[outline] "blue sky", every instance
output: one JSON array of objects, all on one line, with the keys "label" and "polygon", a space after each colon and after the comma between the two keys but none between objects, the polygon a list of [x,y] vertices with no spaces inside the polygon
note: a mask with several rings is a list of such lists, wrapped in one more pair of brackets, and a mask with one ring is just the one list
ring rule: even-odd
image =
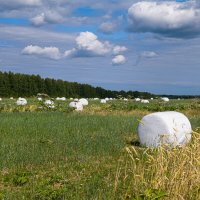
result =
[{"label": "blue sky", "polygon": [[101,86],[108,89],[121,90],[131,90],[146,91],[161,94],[200,94],[200,1],[187,1],[179,0],[175,1],[155,0],[142,1],[134,0],[104,0],[100,1],[92,0],[6,0],[0,0],[0,70],[32,74],[39,74],[43,77],[59,78],[65,80],[91,84],[95,86]]}]

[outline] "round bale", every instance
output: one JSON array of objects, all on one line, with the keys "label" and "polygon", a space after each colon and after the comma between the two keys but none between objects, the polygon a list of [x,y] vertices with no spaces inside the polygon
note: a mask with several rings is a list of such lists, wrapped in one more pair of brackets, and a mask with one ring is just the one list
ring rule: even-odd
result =
[{"label": "round bale", "polygon": [[192,130],[190,122],[187,117],[183,114],[178,112],[172,111],[168,111],[164,112],[158,112],[147,115],[143,117],[139,124],[138,129],[138,134],[141,145],[149,147],[156,147],[160,145],[175,146],[180,146],[185,144],[189,142],[191,138]]},{"label": "round bale", "polygon": [[84,98],[80,98],[82,99],[79,99],[79,101],[83,106],[87,106],[88,104],[88,100]]}]

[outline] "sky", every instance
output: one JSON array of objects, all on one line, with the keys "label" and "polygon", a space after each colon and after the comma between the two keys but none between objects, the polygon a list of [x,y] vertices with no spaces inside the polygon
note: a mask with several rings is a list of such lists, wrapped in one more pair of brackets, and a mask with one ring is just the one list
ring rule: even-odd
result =
[{"label": "sky", "polygon": [[151,92],[157,94],[200,95],[200,0],[148,0],[144,1],[132,0],[19,0],[0,0],[0,71],[10,71],[19,73],[34,74],[38,74],[42,76],[76,82],[85,83],[114,90],[126,90]]}]

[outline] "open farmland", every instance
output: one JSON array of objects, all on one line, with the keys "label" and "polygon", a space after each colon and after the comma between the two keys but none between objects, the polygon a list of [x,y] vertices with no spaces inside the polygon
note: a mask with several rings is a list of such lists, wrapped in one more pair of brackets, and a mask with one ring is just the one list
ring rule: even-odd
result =
[{"label": "open farmland", "polygon": [[[69,101],[55,101],[55,109],[48,108],[36,99],[28,99],[28,104],[25,106],[16,106],[16,100],[4,99],[0,102],[0,145],[0,156],[1,160],[0,165],[0,199],[56,199],[149,199],[200,199],[200,135],[198,134],[200,127],[200,100],[196,99],[188,100],[170,100],[170,102],[164,102],[160,100],[154,100],[147,104],[143,104],[139,102],[119,100],[108,101],[106,104],[100,104],[99,101],[89,100],[89,105],[85,107],[82,112],[77,112],[68,107]],[[156,150],[144,148],[139,146],[137,138],[137,126],[141,118],[146,114],[153,112],[168,110],[175,110],[184,113],[190,120],[194,131],[192,142],[184,148],[179,148],[168,150],[163,149],[162,147]]]}]

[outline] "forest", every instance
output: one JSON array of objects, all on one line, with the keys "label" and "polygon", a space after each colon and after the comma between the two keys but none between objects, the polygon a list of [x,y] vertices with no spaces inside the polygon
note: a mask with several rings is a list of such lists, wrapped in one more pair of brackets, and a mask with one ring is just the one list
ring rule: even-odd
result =
[{"label": "forest", "polygon": [[9,72],[0,72],[0,97],[27,97],[31,97],[35,96],[39,93],[47,94],[51,97],[59,97],[63,96],[68,98],[72,97],[98,98],[106,98],[104,97],[117,98],[123,97],[128,98],[134,98],[138,97],[146,99],[153,98],[161,96],[165,96],[172,99],[181,98],[187,99],[192,98],[197,98],[200,96],[184,95],[158,95],[152,94],[148,92],[130,91],[123,91],[125,90],[117,91],[107,90],[103,88],[99,87],[94,87],[88,84],[82,84],[75,82],[70,82],[58,79],[59,80],[48,78],[43,78],[39,75],[31,75]]},{"label": "forest", "polygon": [[130,91],[113,91],[104,89],[100,87],[94,87],[88,84],[81,84],[76,82],[72,82],[64,81],[59,79],[57,80],[49,78],[43,78],[38,75],[29,75],[17,73],[7,72],[0,72],[0,97],[20,97],[18,96],[29,97],[35,96],[39,93],[43,93],[47,94],[51,97],[59,97],[63,96],[68,98],[73,97],[97,98],[95,97],[102,98],[108,97],[115,98],[123,97],[132,98],[136,97],[147,98],[154,97],[155,95],[146,92]]}]

